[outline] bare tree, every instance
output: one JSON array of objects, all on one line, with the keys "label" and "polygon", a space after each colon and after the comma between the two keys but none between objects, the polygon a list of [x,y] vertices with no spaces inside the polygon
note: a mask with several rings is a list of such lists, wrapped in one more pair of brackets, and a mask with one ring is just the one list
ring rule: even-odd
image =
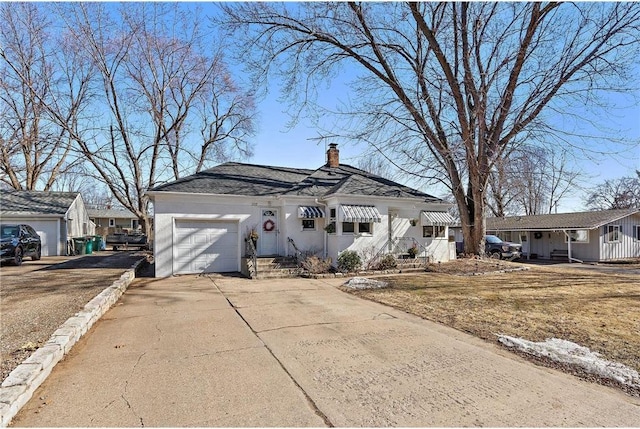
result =
[{"label": "bare tree", "polygon": [[[540,3],[536,2],[410,3],[312,3],[289,5],[266,3],[221,5],[225,15],[221,20],[236,35],[250,69],[257,71],[256,78],[264,79],[273,73],[285,79],[285,94],[300,102],[300,108],[310,107],[322,84],[351,67],[353,94],[337,111],[345,120],[345,136],[367,141],[413,173],[445,183],[453,194],[460,212],[466,253],[481,253],[485,230],[485,200],[490,172],[516,139],[523,141],[534,130],[558,133],[556,126],[559,117],[565,122],[564,128],[583,120],[586,108],[597,110],[609,91],[624,91],[638,84],[632,69],[637,60],[640,37],[640,3]],[[568,144],[585,149],[585,140],[576,135]]]},{"label": "bare tree", "polygon": [[489,190],[487,197],[487,205],[492,215],[498,217],[521,214],[530,215],[552,213],[567,194],[576,188],[579,181],[585,177],[584,173],[570,167],[567,150],[560,148],[521,145],[504,156],[500,162],[496,162],[488,180]]},{"label": "bare tree", "polygon": [[615,179],[607,180],[597,186],[587,195],[586,202],[587,207],[592,210],[603,210],[633,208],[640,208],[640,171],[636,171],[637,177],[632,176]]},{"label": "bare tree", "polygon": [[368,153],[360,157],[357,162],[357,167],[360,169],[379,176],[390,180],[394,180],[397,173],[389,161],[383,154],[376,152],[368,152]]},{"label": "bare tree", "polygon": [[[144,192],[155,185],[210,166],[215,162],[234,157],[246,157],[252,154],[248,139],[254,132],[253,123],[254,106],[251,91],[244,91],[235,82],[222,56],[222,47],[212,31],[202,27],[198,8],[184,8],[178,4],[124,4],[117,6],[95,3],[51,5],[59,15],[68,46],[74,48],[73,54],[81,58],[92,67],[91,96],[82,106],[83,117],[72,121],[64,114],[60,97],[53,97],[53,101],[39,99],[73,142],[74,147],[95,171],[94,177],[105,185],[121,205],[138,216],[143,226],[148,228],[149,202]],[[29,89],[33,86],[20,71],[18,65],[4,58]]]},{"label": "bare tree", "polygon": [[71,122],[77,120],[81,103],[86,96],[89,72],[68,49],[67,43],[54,29],[48,14],[32,3],[0,4],[0,12],[3,24],[0,28],[1,64],[2,75],[0,82],[0,180],[15,189],[51,190],[59,176],[79,162],[70,152],[73,143],[64,127],[60,126],[50,114],[47,105],[56,103],[59,115]]}]

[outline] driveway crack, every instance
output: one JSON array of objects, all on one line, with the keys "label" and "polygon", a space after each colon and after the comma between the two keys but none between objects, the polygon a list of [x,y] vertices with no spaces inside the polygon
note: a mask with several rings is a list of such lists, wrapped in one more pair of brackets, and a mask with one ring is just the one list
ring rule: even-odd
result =
[{"label": "driveway crack", "polygon": [[131,370],[129,376],[125,382],[124,391],[121,395],[121,397],[124,401],[127,406],[131,411],[139,419],[141,427],[144,427],[144,422],[142,417],[138,416],[130,402],[127,398],[126,395],[128,391],[129,378],[131,378],[134,372],[139,364],[141,360],[146,354],[144,351],[138,358]]},{"label": "driveway crack", "polygon": [[328,417],[319,408],[315,402],[288,370],[267,344],[262,340],[258,334],[243,316],[239,310],[223,292],[218,286],[213,278],[209,277],[210,280],[219,292],[225,299],[231,307],[250,330],[261,343],[282,369],[294,384],[302,393],[310,406],[314,411],[316,415],[322,419],[327,427],[335,427]]}]

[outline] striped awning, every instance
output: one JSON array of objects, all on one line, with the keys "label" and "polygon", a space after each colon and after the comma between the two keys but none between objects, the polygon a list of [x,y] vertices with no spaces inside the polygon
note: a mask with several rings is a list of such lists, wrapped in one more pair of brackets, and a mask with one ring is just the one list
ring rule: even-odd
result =
[{"label": "striped awning", "polygon": [[422,211],[422,213],[425,219],[423,221],[423,225],[428,226],[451,226],[456,224],[456,222],[451,215],[447,212]]},{"label": "striped awning", "polygon": [[305,218],[309,219],[314,218],[325,218],[325,213],[321,208],[317,206],[299,206],[298,211],[298,218]]},{"label": "striped awning", "polygon": [[381,215],[375,206],[349,205],[341,205],[341,209],[343,217],[343,222],[359,222],[363,223],[376,222],[381,222]]}]

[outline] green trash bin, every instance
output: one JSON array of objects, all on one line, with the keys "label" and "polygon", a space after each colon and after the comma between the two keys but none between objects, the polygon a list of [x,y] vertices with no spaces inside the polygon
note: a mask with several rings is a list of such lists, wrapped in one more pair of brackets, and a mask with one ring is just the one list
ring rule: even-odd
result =
[{"label": "green trash bin", "polygon": [[74,254],[76,255],[80,255],[85,253],[85,242],[84,238],[76,237],[74,239],[73,237],[74,247]]},{"label": "green trash bin", "polygon": [[85,246],[85,254],[90,254],[92,253],[93,245],[93,240],[90,238],[89,237],[86,241]]},{"label": "green trash bin", "polygon": [[96,251],[102,250],[102,237],[103,236],[97,235],[93,237],[93,251],[98,252]]}]

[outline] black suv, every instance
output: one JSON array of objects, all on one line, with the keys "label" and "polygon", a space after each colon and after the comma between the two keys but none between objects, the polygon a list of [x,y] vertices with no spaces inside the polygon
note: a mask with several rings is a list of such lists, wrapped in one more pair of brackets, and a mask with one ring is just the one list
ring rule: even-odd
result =
[{"label": "black suv", "polygon": [[522,254],[522,245],[514,243],[502,241],[500,238],[494,235],[485,235],[485,253],[492,258],[499,259],[507,259],[511,260],[520,259]]},{"label": "black suv", "polygon": [[33,261],[41,259],[41,241],[40,237],[37,233],[31,226],[23,224],[0,224],[1,242],[1,254],[0,252],[1,261],[9,260],[15,265],[21,265],[24,257],[31,257]]}]

